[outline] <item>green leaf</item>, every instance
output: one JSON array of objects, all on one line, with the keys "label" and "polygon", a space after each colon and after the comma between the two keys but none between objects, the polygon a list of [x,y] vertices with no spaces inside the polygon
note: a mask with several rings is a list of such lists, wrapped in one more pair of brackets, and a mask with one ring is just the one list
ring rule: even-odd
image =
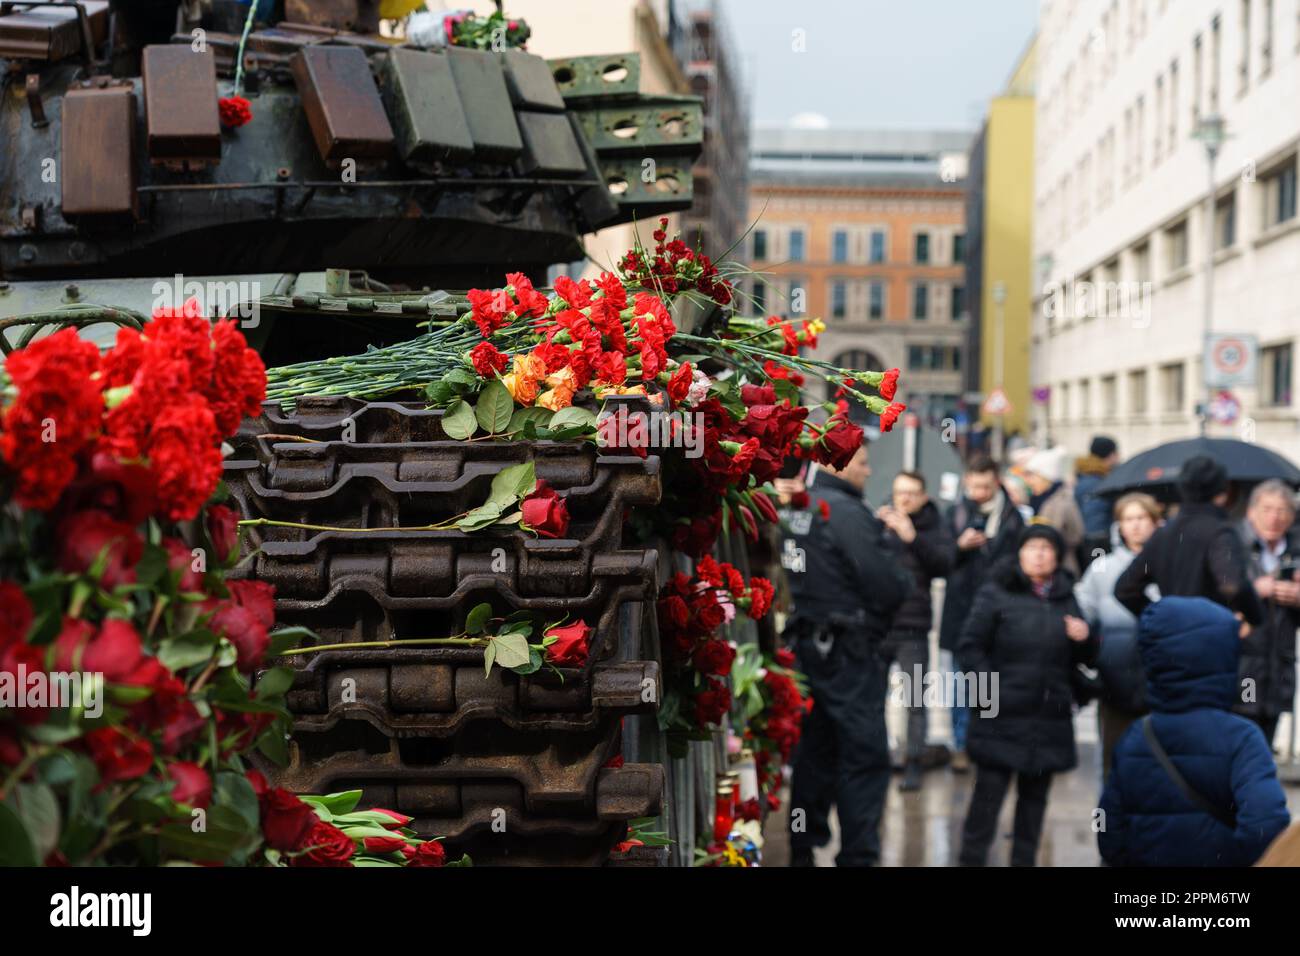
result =
[{"label": "green leaf", "polygon": [[440,407],[448,405],[455,399],[456,395],[451,386],[443,381],[437,381],[426,387],[425,392],[426,397],[432,405]]},{"label": "green leaf", "polygon": [[801,396],[799,387],[787,379],[777,379],[772,383],[778,400],[785,399],[789,401],[791,405],[796,407],[801,404]]},{"label": "green leaf", "polygon": [[534,427],[545,426],[554,413],[537,405],[516,410],[512,416],[508,426],[508,431],[513,434],[523,431],[528,422],[532,422]]},{"label": "green leaf", "polygon": [[532,492],[536,484],[535,464],[531,461],[505,467],[493,478],[490,489],[487,504],[500,504],[499,512],[504,510],[521,498]]},{"label": "green leaf", "polygon": [[276,667],[264,672],[257,681],[255,690],[258,700],[265,700],[282,696],[293,684],[295,671],[288,667]]},{"label": "green leaf", "polygon": [[493,638],[490,646],[496,649],[496,659],[502,667],[511,669],[529,663],[529,646],[526,636],[520,633],[503,633]]},{"label": "green leaf", "polygon": [[487,603],[480,603],[469,612],[466,621],[466,634],[478,634],[482,632],[492,615],[491,605]]},{"label": "green leaf", "polygon": [[251,826],[242,815],[230,807],[215,804],[207,809],[204,831],[193,832],[190,819],[163,825],[159,835],[161,852],[166,856],[192,861],[221,862],[242,852],[249,852],[257,846],[261,839],[260,829],[255,825]]},{"label": "green leaf", "polygon": [[60,813],[57,798],[49,786],[39,783],[20,783],[14,788],[7,801],[20,818],[29,837],[37,860],[44,860],[58,844],[60,829]]},{"label": "green leaf", "polygon": [[33,867],[39,865],[41,858],[37,857],[32,838],[18,812],[7,803],[0,804],[0,866],[11,867]]},{"label": "green leaf", "polygon": [[207,662],[211,657],[218,643],[218,636],[206,630],[199,630],[166,639],[158,645],[157,656],[162,664],[172,671],[179,671],[195,665]]},{"label": "green leaf", "polygon": [[161,547],[153,544],[146,544],[141,559],[136,566],[136,582],[150,589],[168,573],[168,552]]},{"label": "green leaf", "polygon": [[305,627],[287,627],[271,633],[266,658],[271,659],[281,655],[287,649],[310,644],[320,643],[320,636],[310,629]]},{"label": "green leaf", "polygon": [[544,658],[542,652],[538,650],[535,646],[529,645],[529,659],[527,663],[510,668],[513,672],[522,675],[528,675],[540,670],[544,663]]},{"label": "green leaf", "polygon": [[495,661],[497,649],[495,641],[489,641],[485,649],[484,655],[485,677],[490,676],[492,666]]},{"label": "green leaf", "polygon": [[577,406],[569,406],[557,412],[548,424],[548,428],[552,430],[577,426],[594,430],[597,422],[596,415],[588,410]]},{"label": "green leaf", "polygon": [[501,525],[518,524],[522,519],[522,512],[518,511],[515,511],[498,519],[495,523]]},{"label": "green leaf", "polygon": [[332,813],[338,815],[350,813],[354,810],[362,795],[361,789],[333,793],[326,795],[305,795],[300,798],[311,805],[324,807]]},{"label": "green leaf", "polygon": [[441,419],[441,426],[444,433],[450,438],[457,440],[465,440],[471,437],[477,429],[477,423],[474,410],[469,404],[462,400],[458,400],[447,409]]},{"label": "green leaf", "polygon": [[260,823],[259,801],[251,784],[243,774],[230,771],[224,771],[217,774],[214,786],[213,802],[229,808],[243,819],[253,830],[258,830]]},{"label": "green leaf", "polygon": [[287,736],[278,725],[274,725],[262,734],[257,743],[257,750],[278,766],[284,767],[288,764],[289,756],[287,744]]},{"label": "green leaf", "polygon": [[481,379],[476,374],[465,369],[456,368],[448,372],[442,379],[454,393],[462,395],[475,391],[481,383]]},{"label": "green leaf", "polygon": [[498,434],[506,431],[510,423],[514,409],[514,401],[509,391],[501,381],[495,380],[485,385],[478,398],[475,413],[479,425],[490,434]]},{"label": "green leaf", "polygon": [[499,518],[503,509],[502,505],[489,502],[484,505],[474,509],[457,521],[456,527],[462,531],[471,532],[485,528],[495,523]]}]

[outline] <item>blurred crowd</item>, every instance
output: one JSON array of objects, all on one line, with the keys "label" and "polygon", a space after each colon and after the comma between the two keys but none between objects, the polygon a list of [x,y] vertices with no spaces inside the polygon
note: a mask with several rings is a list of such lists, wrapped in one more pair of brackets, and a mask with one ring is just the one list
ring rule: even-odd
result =
[{"label": "blurred crowd", "polygon": [[[1300,619],[1300,536],[1295,491],[1279,480],[1234,484],[1223,463],[1202,455],[1186,459],[1158,494],[1102,487],[1122,459],[1115,440],[1097,435],[1085,455],[1072,459],[1063,448],[1011,447],[1004,467],[983,455],[966,462],[958,498],[943,508],[930,498],[924,475],[906,470],[893,477],[891,500],[874,508],[863,497],[871,459],[866,443],[843,470],[794,468],[777,485],[784,507],[791,607],[783,634],[810,683],[814,703],[793,761],[790,831],[793,865],[812,865],[813,849],[829,840],[828,814],[834,805],[841,827],[838,866],[871,865],[880,860],[880,821],[893,767],[884,716],[891,665],[905,675],[937,675],[943,680],[953,728],[952,770],[976,775],[961,835],[960,864],[985,866],[1007,792],[1016,786],[1011,865],[1034,865],[1054,776],[1076,767],[1075,710],[1095,700],[1102,757],[1096,825],[1100,858],[1109,865],[1250,865],[1276,841],[1296,849],[1296,837],[1279,839],[1290,820],[1272,749],[1281,715],[1292,710],[1296,689],[1296,640]],[[922,788],[928,756],[926,696],[910,694],[900,790]],[[930,661],[930,634],[937,625],[941,660]],[[935,580],[943,578],[942,602],[931,601]]]}]

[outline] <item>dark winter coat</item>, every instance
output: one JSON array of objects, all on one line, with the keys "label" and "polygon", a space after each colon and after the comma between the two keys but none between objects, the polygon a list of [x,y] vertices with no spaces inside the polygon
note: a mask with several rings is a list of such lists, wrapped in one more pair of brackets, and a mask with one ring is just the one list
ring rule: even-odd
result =
[{"label": "dark winter coat", "polygon": [[910,516],[917,535],[909,545],[903,542],[887,527],[884,536],[901,556],[900,563],[912,575],[916,586],[894,616],[892,630],[928,634],[933,622],[931,583],[934,578],[944,577],[951,569],[955,555],[955,545],[934,502],[927,501],[923,507]]},{"label": "dark winter coat", "polygon": [[995,538],[979,549],[963,550],[956,548],[955,542],[962,532],[971,525],[971,518],[980,508],[965,498],[960,499],[946,513],[944,519],[945,528],[954,543],[954,561],[946,579],[943,608],[940,629],[940,647],[955,652],[962,629],[974,603],[976,595],[987,579],[990,569],[1003,559],[1017,553],[1017,542],[1025,521],[1011,499],[1003,491],[1003,507]]},{"label": "dark winter coat", "polygon": [[1104,461],[1091,454],[1075,460],[1075,474],[1074,495],[1083,520],[1085,537],[1098,540],[1104,545],[1109,543],[1109,532],[1112,520],[1112,502],[1106,498],[1098,496],[1094,491],[1108,475],[1109,470]]},{"label": "dark winter coat", "polygon": [[1083,617],[1072,593],[1073,580],[1067,571],[1056,571],[1045,599],[1038,597],[1018,564],[1018,557],[1003,559],[979,593],[958,644],[958,659],[963,672],[997,674],[996,709],[972,712],[966,746],[973,763],[1029,774],[1069,770],[1077,764],[1073,725],[1072,675],[1078,663],[1093,663],[1098,645],[1094,634],[1081,643],[1066,637],[1065,616]]},{"label": "dark winter coat", "polygon": [[1156,531],[1116,583],[1114,596],[1138,618],[1150,602],[1144,591],[1148,583],[1155,583],[1161,596],[1205,597],[1243,615],[1254,626],[1263,620],[1263,609],[1249,576],[1245,550],[1238,532],[1222,509],[1212,504],[1184,504],[1173,519]]},{"label": "dark winter coat", "polygon": [[[1296,689],[1296,657],[1297,629],[1300,625],[1300,608],[1284,606],[1270,600],[1264,602],[1264,621],[1242,641],[1239,668],[1239,687],[1244,687],[1247,679],[1253,681],[1253,700],[1243,701],[1240,693],[1233,711],[1246,716],[1271,718],[1292,710]],[[1264,575],[1259,558],[1261,544],[1247,523],[1243,522],[1240,529],[1247,554],[1249,579],[1253,580]],[[1292,565],[1300,561],[1300,537],[1293,528],[1287,536],[1281,562]]]},{"label": "dark winter coat", "polygon": [[[796,549],[803,554],[804,571],[788,573],[795,606],[792,620],[796,630],[805,623],[822,623],[838,618],[857,618],[862,634],[871,641],[884,640],[896,612],[913,588],[912,576],[899,564],[901,556],[886,543],[883,526],[869,511],[858,492],[845,481],[820,471],[809,489],[810,509],[792,515],[789,523]],[[827,517],[822,516],[822,502],[826,505]]]},{"label": "dark winter coat", "polygon": [[1229,611],[1203,598],[1164,597],[1144,611],[1139,623],[1139,647],[1147,677],[1153,727],[1160,744],[1189,785],[1214,806],[1236,815],[1235,830],[1194,804],[1161,767],[1146,741],[1141,720],[1130,726],[1117,744],[1101,803],[1103,829],[1098,832],[1099,851],[1110,865],[1159,866],[1247,866],[1255,862],[1291,819],[1272,755],[1257,724],[1228,712],[1237,696],[1238,622]]}]

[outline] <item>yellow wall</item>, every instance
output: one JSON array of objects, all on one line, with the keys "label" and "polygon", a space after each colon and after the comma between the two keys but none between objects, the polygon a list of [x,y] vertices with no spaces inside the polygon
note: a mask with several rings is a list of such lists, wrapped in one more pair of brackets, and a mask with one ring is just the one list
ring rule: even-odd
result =
[{"label": "yellow wall", "polygon": [[[1030,397],[1029,367],[1030,355],[1030,318],[1033,296],[1032,229],[1033,201],[1035,100],[1030,96],[1004,96],[992,100],[986,137],[983,246],[984,262],[981,343],[981,378],[986,394],[1001,383],[1014,408],[1002,421],[1006,432],[1028,432]],[[993,300],[993,289],[998,280],[1006,285],[1003,382],[996,382],[994,353],[998,342],[998,307]]]}]

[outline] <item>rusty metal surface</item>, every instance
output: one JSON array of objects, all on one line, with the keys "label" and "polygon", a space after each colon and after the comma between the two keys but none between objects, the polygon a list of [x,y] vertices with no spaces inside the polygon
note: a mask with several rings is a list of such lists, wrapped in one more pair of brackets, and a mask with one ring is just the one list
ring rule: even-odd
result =
[{"label": "rusty metal surface", "polygon": [[196,51],[189,47],[168,44],[147,46],[142,55],[142,84],[149,156],[154,162],[183,161],[206,163],[219,161],[221,154],[221,136],[214,57],[210,51]]},{"label": "rusty metal surface", "polygon": [[135,143],[136,107],[133,89],[129,85],[71,89],[62,100],[62,146],[59,178],[62,186],[62,212],[65,217],[92,216],[123,216],[132,214],[136,208],[136,186]]},{"label": "rusty metal surface", "polygon": [[[77,8],[70,5],[61,9],[47,3],[43,6],[20,7],[0,13],[0,58],[7,58],[53,62],[78,54],[85,54],[85,35]],[[80,6],[85,12],[91,40],[97,46],[104,42],[107,32],[109,0],[82,0]]]},{"label": "rusty metal surface", "polygon": [[288,21],[336,30],[375,33],[379,27],[379,0],[285,0],[285,16]]},{"label": "rusty metal surface", "polygon": [[387,159],[395,153],[395,138],[364,52],[353,46],[313,45],[300,50],[291,58],[291,67],[317,148],[323,160],[329,165],[341,164],[344,160]]}]

